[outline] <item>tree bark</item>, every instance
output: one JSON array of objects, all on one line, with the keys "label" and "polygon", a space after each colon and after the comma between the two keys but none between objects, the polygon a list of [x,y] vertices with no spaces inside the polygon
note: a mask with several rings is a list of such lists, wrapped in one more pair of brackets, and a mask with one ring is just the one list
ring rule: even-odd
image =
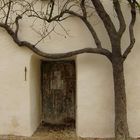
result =
[{"label": "tree bark", "polygon": [[113,59],[112,63],[113,69],[114,84],[115,100],[115,140],[130,140],[129,129],[128,130],[127,115],[127,106],[125,86],[124,73],[124,67],[123,63],[124,64],[122,60],[122,59],[121,55],[120,57]]}]

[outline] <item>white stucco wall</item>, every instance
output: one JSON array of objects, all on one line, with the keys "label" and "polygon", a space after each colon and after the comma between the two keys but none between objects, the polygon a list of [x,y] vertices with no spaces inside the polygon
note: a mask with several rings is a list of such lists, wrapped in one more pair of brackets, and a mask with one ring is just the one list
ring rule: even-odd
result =
[{"label": "white stucco wall", "polygon": [[[1,39],[0,44],[0,134],[9,134],[16,135],[31,136],[38,126],[41,118],[40,77],[40,62],[41,58],[36,57],[27,49],[18,47],[10,38],[5,31],[0,29],[0,35]],[[76,57],[77,84],[77,106],[76,127],[77,135],[83,137],[114,137],[114,100],[112,70],[110,62],[103,56],[87,54],[83,54]],[[125,71],[126,85],[128,108],[128,122],[131,136],[136,137],[140,137],[140,101],[139,103],[140,95],[139,93],[140,89],[140,78],[139,73],[140,69],[139,58],[140,51],[139,47],[140,41],[140,35],[139,30],[140,20],[139,16],[135,27],[136,41],[135,47],[125,63]],[[57,36],[55,33],[40,44],[40,49],[43,49],[48,52],[64,52],[80,48],[91,47],[95,45],[93,40],[87,29],[79,19],[75,18],[74,19],[70,18],[62,25],[69,30],[70,37]],[[20,28],[20,38],[34,42],[39,38],[38,35],[34,35],[29,26],[30,20],[25,20],[21,24],[22,28]],[[110,47],[108,38],[101,21],[97,20],[99,24],[94,24],[103,45],[108,48]],[[128,45],[128,37],[125,33],[122,43],[123,49]],[[118,23],[115,18],[112,8],[109,12],[117,28]],[[129,22],[128,8],[127,4],[123,4],[123,9],[126,13],[127,19]],[[27,79],[25,82],[25,65],[27,68]],[[112,6],[108,1],[104,0],[105,5]]]},{"label": "white stucco wall", "polygon": [[82,137],[92,137],[97,138],[108,137],[112,137],[114,134],[114,99],[112,81],[112,74],[111,76],[112,71],[111,66],[109,62],[106,58],[95,55],[94,55],[84,54],[86,55],[81,55],[77,57],[77,134]]},{"label": "white stucco wall", "polygon": [[31,134],[29,133],[30,127],[30,117],[29,119],[30,114],[29,105],[30,107],[29,94],[29,83],[26,81],[24,81],[25,76],[24,78],[25,73],[24,72],[25,66],[29,68],[29,51],[26,49],[22,49],[16,46],[6,33],[2,30],[0,28],[0,34],[1,38],[0,45],[0,134],[7,135],[7,134],[18,135],[25,135],[27,136]]}]

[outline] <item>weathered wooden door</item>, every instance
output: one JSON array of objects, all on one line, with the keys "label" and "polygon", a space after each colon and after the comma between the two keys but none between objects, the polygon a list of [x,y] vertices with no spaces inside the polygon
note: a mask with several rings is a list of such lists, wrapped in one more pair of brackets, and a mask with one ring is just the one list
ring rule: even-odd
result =
[{"label": "weathered wooden door", "polygon": [[76,81],[75,70],[75,62],[73,61],[60,61],[58,62],[54,61],[48,62],[44,61],[45,62],[42,62],[42,95],[43,115],[43,121],[46,123],[58,125],[61,124],[65,125],[69,125],[69,123],[74,123],[75,121],[75,104],[76,99],[75,92]]}]

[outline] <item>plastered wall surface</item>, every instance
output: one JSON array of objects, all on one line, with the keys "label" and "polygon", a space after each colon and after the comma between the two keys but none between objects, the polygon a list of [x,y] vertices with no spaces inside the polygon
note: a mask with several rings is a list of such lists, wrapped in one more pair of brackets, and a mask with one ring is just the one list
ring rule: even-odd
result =
[{"label": "plastered wall surface", "polygon": [[29,51],[25,49],[18,48],[13,42],[6,34],[3,30],[0,30],[1,41],[0,42],[0,134],[24,135],[30,135],[29,131],[30,127],[29,125],[30,123],[29,104],[30,106],[29,97],[29,84],[24,78],[24,72],[25,66],[28,67],[29,65]]},{"label": "plastered wall surface", "polygon": [[[41,119],[40,83],[40,60],[43,58],[36,57],[30,50],[23,48],[19,48],[10,38],[5,31],[0,29],[0,34],[1,38],[0,45],[0,134],[9,134],[16,135],[31,136],[37,128]],[[76,57],[77,85],[77,91],[76,93],[77,99],[76,131],[78,136],[87,137],[114,137],[114,104],[113,81],[111,64],[105,57],[97,55],[83,54]],[[139,31],[140,19],[138,15],[135,28],[136,42],[135,47],[128,58],[125,63],[125,73],[127,97],[128,109],[128,122],[131,136],[136,137],[140,137],[140,101],[139,103],[140,95],[139,93],[140,89],[140,78],[139,73],[140,69],[139,58],[140,48],[139,50],[140,39],[139,41],[140,35]],[[79,48],[94,47],[95,44],[88,30],[80,20],[76,18],[71,18],[62,24],[69,30],[70,37],[59,36],[55,34],[45,40],[38,46],[45,51],[51,53],[58,52],[66,52],[71,50],[75,50]],[[20,36],[23,40],[27,40],[35,43],[39,38],[39,36],[34,34],[29,25],[30,21],[26,19],[23,20],[20,30]],[[95,21],[99,24],[94,24],[100,38],[104,47],[108,48],[111,50],[108,37],[101,21],[97,16]],[[122,45],[123,51],[129,44],[127,33],[123,37]],[[118,22],[112,9],[108,8],[107,9],[118,29]],[[128,24],[130,20],[130,16],[127,11],[129,7],[123,3],[123,8]],[[109,7],[111,5],[110,1],[104,0],[104,4]],[[27,78],[25,82],[25,65],[27,69]]]},{"label": "plastered wall surface", "polygon": [[79,136],[86,137],[102,138],[103,137],[113,137],[114,135],[114,99],[112,81],[112,75],[109,73],[112,73],[111,65],[110,64],[106,58],[97,56],[98,55],[94,55],[84,54],[86,55],[81,55],[77,57],[77,109],[77,133]]}]

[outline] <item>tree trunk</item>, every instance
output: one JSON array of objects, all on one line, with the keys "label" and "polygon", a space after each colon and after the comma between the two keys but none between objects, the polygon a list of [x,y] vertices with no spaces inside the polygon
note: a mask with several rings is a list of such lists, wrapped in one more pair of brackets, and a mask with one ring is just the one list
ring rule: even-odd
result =
[{"label": "tree trunk", "polygon": [[115,58],[115,60],[114,58],[112,62],[113,70],[114,84],[115,100],[115,140],[130,140],[129,132],[128,128],[127,119],[127,107],[126,98],[125,85],[124,74],[123,63],[122,58]]}]

